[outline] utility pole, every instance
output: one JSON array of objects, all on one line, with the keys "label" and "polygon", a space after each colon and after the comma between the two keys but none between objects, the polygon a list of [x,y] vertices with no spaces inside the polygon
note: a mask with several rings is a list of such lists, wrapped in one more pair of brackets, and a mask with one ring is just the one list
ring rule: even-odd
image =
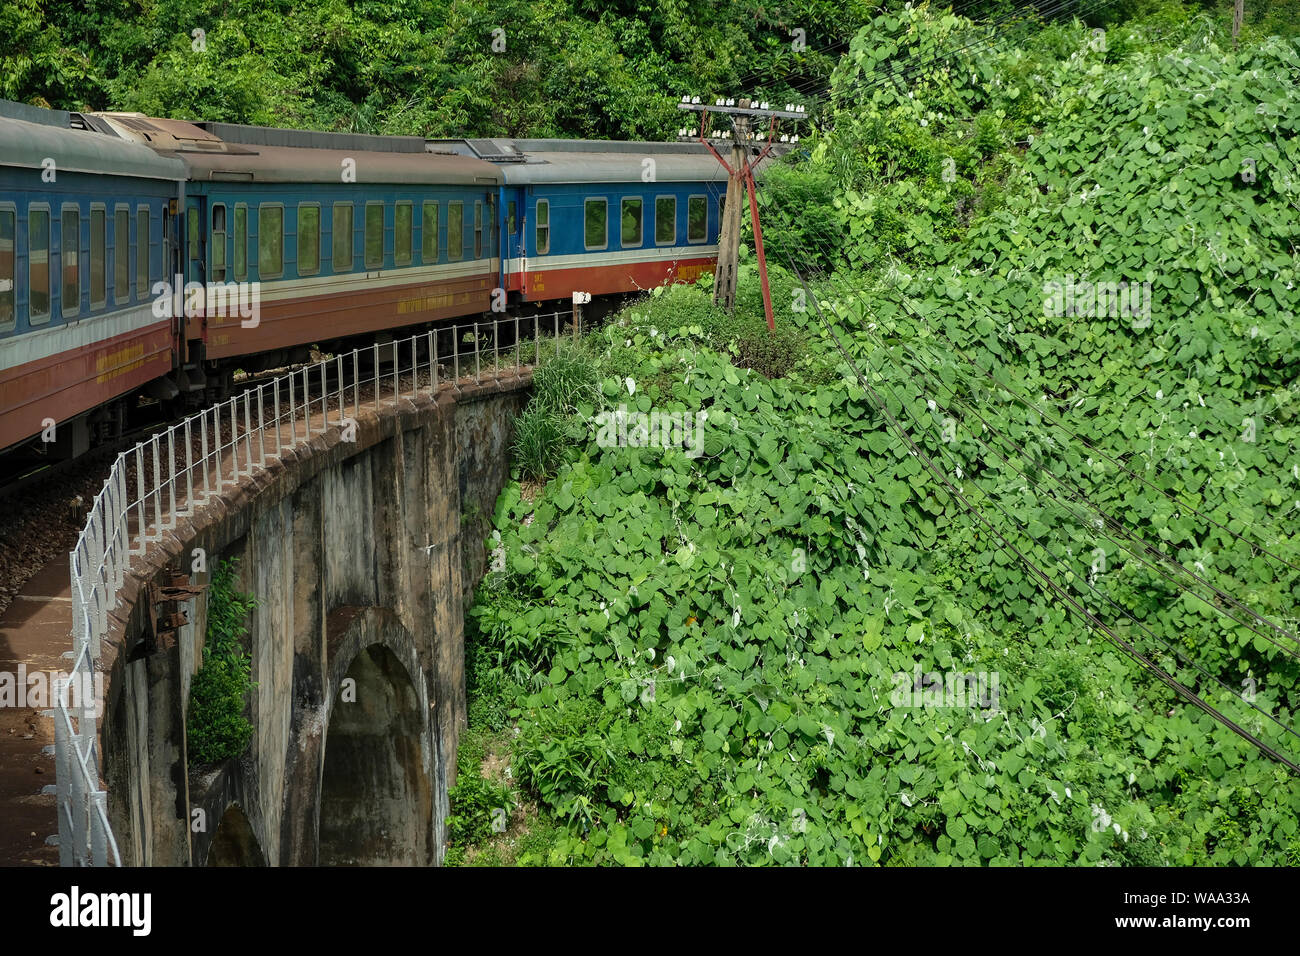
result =
[{"label": "utility pole", "polygon": [[[779,119],[803,120],[807,118],[804,108],[788,104],[785,110],[768,109],[768,104],[742,98],[737,106],[735,100],[716,100],[713,106],[701,104],[699,97],[684,96],[677,108],[701,114],[699,129],[679,130],[680,138],[702,142],[728,172],[728,183],[720,227],[718,262],[715,274],[714,302],[731,313],[734,309],[739,246],[742,197],[747,191],[767,321],[770,331],[775,328],[761,227],[757,208],[754,170],[771,152],[778,143],[798,142],[798,135],[777,134]],[[710,111],[729,119],[730,129],[710,131]],[[712,143],[731,140],[731,162],[726,161]],[[763,119],[768,121],[766,131],[761,129]]]},{"label": "utility pole", "polygon": [[1244,0],[1235,0],[1232,31],[1234,40],[1234,46],[1237,46],[1239,34],[1244,20]]}]

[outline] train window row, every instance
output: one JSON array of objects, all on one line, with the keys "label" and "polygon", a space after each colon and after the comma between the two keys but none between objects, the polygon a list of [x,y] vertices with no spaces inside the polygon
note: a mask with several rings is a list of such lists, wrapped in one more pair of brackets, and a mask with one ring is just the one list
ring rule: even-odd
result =
[{"label": "train window row", "polygon": [[[393,204],[366,202],[362,227],[362,262],[365,269],[382,269],[385,261],[385,206],[393,206],[393,262],[398,267],[413,265],[415,258],[415,224],[418,216],[421,231],[419,249],[421,264],[435,264],[439,259],[441,231],[439,217],[443,201],[423,201],[417,213],[415,201],[403,200]],[[330,233],[329,260],[334,273],[352,272],[355,266],[354,203],[340,202],[324,208],[318,203],[299,203],[296,210],[297,276],[311,276],[321,272],[322,234],[328,213]],[[262,203],[255,208],[257,234],[249,237],[249,207],[241,203],[233,207],[233,279],[247,280],[249,252],[255,252],[259,279],[273,279],[285,276],[285,213],[283,203]],[[446,255],[449,262],[465,259],[467,242],[472,242],[473,259],[485,257],[485,233],[490,232],[489,211],[481,201],[473,202],[472,219],[467,228],[465,201],[446,202]],[[227,204],[217,203],[211,208],[210,276],[215,281],[227,280]],[[190,259],[199,259],[198,209],[190,209]],[[256,247],[250,251],[250,238]]]},{"label": "train window row", "polygon": [[[608,200],[601,198],[589,198],[584,200],[584,248],[589,251],[607,249],[609,244],[608,227]],[[620,202],[620,245],[624,248],[639,248],[643,242],[643,215],[644,203],[642,197],[623,197]],[[677,196],[658,196],[654,202],[654,232],[656,245],[673,245],[677,243]],[[707,240],[707,198],[703,196],[689,196],[687,202],[687,243],[701,243]],[[536,242],[538,255],[549,252],[549,204],[547,200],[537,200]]]},{"label": "train window row", "polygon": [[[87,220],[81,207],[64,205],[58,215],[60,235],[57,249],[53,248],[52,212],[48,203],[36,203],[27,207],[26,275],[19,275],[17,207],[11,204],[0,208],[0,332],[12,331],[16,326],[18,281],[26,280],[29,327],[48,324],[52,320],[54,281],[59,281],[60,314],[63,319],[79,315],[84,281],[89,280],[90,312],[106,308],[111,291],[114,305],[127,304],[131,299],[131,259],[135,259],[136,301],[145,302],[150,292],[151,209],[144,205],[136,206],[136,238],[130,237],[132,207],[123,204],[115,205],[112,215],[113,231],[108,233],[109,213],[103,204],[91,203]],[[60,254],[60,276],[52,273],[52,252]],[[89,247],[82,245],[83,218],[89,227]],[[83,274],[82,250],[89,250],[88,268]],[[112,285],[109,289],[109,258],[112,252]],[[145,249],[145,255],[137,255],[136,249]]]}]

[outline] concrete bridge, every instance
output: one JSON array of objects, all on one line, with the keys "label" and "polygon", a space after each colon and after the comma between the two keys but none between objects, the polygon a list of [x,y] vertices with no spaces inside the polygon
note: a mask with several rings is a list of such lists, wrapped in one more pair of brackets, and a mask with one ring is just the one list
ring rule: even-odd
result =
[{"label": "concrete bridge", "polygon": [[[304,369],[297,389],[285,378],[184,423],[119,459],[72,557],[72,600],[46,603],[52,614],[70,608],[74,669],[105,676],[102,716],[56,702],[59,840],[62,862],[120,862],[124,865],[432,865],[440,863],[459,732],[466,724],[462,614],[487,563],[484,542],[508,470],[514,419],[527,401],[537,337],[511,356],[478,351],[481,328],[474,326],[475,353],[459,354],[461,331],[422,335]],[[191,682],[203,658],[210,570],[227,558],[239,558],[237,588],[256,599],[245,644],[252,659],[251,741],[242,756],[215,767],[194,765],[187,750],[186,718]],[[200,553],[208,570],[190,574]],[[179,606],[187,620],[164,617]],[[193,593],[168,592],[183,582]]]},{"label": "concrete bridge", "polygon": [[[462,611],[486,564],[483,546],[496,498],[507,477],[513,418],[526,402],[527,373],[517,378],[424,394],[360,414],[352,442],[333,429],[291,449],[279,461],[198,507],[151,548],[140,572],[125,586],[117,654],[105,653],[109,676],[101,735],[109,817],[125,865],[439,864],[459,730],[465,725]],[[201,660],[207,592],[192,599],[173,646],[144,653],[150,626],[143,582],[163,583],[167,565],[189,569],[195,547],[204,549],[209,569],[221,558],[239,557],[240,589],[255,596],[248,637],[252,660],[254,737],[245,755],[203,775],[192,771],[186,754],[185,711],[192,676]]]}]

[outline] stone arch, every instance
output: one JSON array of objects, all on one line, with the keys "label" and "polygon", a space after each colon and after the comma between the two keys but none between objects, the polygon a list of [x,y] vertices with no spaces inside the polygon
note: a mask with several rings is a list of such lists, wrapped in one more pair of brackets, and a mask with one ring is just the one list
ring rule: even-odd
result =
[{"label": "stone arch", "polygon": [[215,832],[207,854],[206,865],[210,867],[235,866],[266,866],[266,860],[259,842],[242,808],[236,803],[231,803],[225,811]]},{"label": "stone arch", "polygon": [[409,636],[391,610],[372,608],[342,608],[330,615],[335,640],[331,642],[331,690],[321,764],[317,841],[319,865],[428,865],[435,862],[432,728],[423,680],[411,676],[421,674]]}]

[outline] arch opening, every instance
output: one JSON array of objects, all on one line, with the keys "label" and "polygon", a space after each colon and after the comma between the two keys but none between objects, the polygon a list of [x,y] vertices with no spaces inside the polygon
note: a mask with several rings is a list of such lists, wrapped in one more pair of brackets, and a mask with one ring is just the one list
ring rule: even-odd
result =
[{"label": "arch opening", "polygon": [[432,863],[432,784],[423,767],[421,740],[425,725],[417,693],[406,668],[387,647],[374,643],[358,653],[337,690],[326,735],[318,833],[319,864],[340,866],[425,865]]},{"label": "arch opening", "polygon": [[260,845],[242,808],[237,804],[231,804],[224,812],[208,851],[206,865],[210,867],[258,867],[267,865]]}]

